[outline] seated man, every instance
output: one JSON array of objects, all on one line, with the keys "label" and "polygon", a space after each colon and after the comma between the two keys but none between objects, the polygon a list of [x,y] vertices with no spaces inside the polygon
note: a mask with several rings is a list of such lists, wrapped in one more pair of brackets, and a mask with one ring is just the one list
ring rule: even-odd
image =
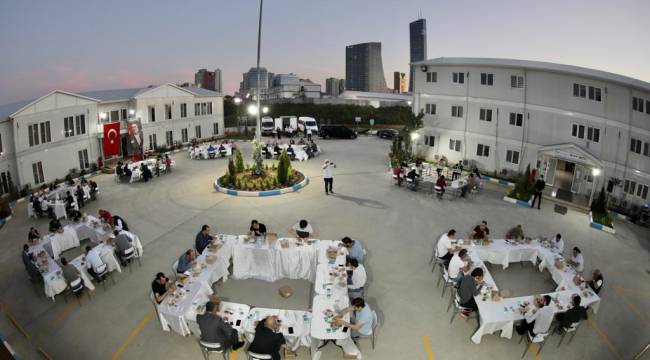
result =
[{"label": "seated man", "polygon": [[102,260],[100,256],[99,251],[94,249],[89,246],[86,246],[86,253],[85,257],[87,270],[90,275],[98,282],[103,282],[105,278],[99,276],[100,271],[98,269],[102,268],[106,266]]},{"label": "seated man", "polygon": [[600,270],[599,269],[595,269],[592,273],[592,279],[587,281],[587,283],[593,291],[598,295],[603,285],[603,283],[604,279]]},{"label": "seated man", "polygon": [[209,225],[203,225],[200,232],[196,235],[195,242],[195,247],[198,253],[201,254],[208,245],[214,240],[214,236],[210,235],[210,229]]},{"label": "seated man", "polygon": [[173,292],[176,288],[175,284],[170,282],[168,278],[162,272],[158,272],[156,277],[152,283],[152,290],[154,297],[155,301],[159,304],[163,301],[168,294]]},{"label": "seated man", "polygon": [[78,269],[73,265],[69,263],[65,257],[61,257],[62,273],[65,280],[68,285],[73,282],[80,278],[80,273]]},{"label": "seated man", "polygon": [[111,225],[113,225],[116,230],[120,231],[122,230],[129,231],[129,228],[127,224],[124,220],[124,219],[117,215],[113,215],[111,219]]},{"label": "seated man", "polygon": [[268,159],[272,158],[273,154],[273,150],[270,145],[267,144],[264,149],[265,149],[265,157]]},{"label": "seated man", "polygon": [[366,283],[367,279],[367,275],[364,266],[357,261],[357,259],[352,258],[347,262],[349,275],[348,279],[348,292],[350,297],[353,298],[360,296]]},{"label": "seated man", "polygon": [[222,144],[220,144],[219,148],[219,152],[222,157],[225,157],[227,155],[227,151],[224,145]]},{"label": "seated man", "polygon": [[130,178],[131,178],[132,174],[132,170],[129,168],[128,164],[125,164],[123,168],[123,173],[125,177]]},{"label": "seated man", "polygon": [[[478,310],[474,297],[480,293],[482,287],[485,283],[483,279],[484,273],[482,268],[476,268],[468,275],[464,275],[459,282],[458,287],[458,293],[460,305],[465,308],[469,309],[473,312]],[[469,312],[465,311],[460,315],[466,318]]]},{"label": "seated man", "polygon": [[471,233],[470,238],[474,240],[480,240],[489,239],[489,234],[490,234],[488,226],[487,228],[487,223],[484,219],[479,225],[475,226]]},{"label": "seated man", "polygon": [[353,258],[357,260],[361,264],[363,264],[366,253],[366,251],[360,241],[356,240],[352,240],[351,238],[346,236],[341,240],[344,247],[347,248],[349,258]]},{"label": "seated man", "polygon": [[436,187],[437,196],[440,198],[442,198],[445,192],[445,188],[447,187],[446,181],[444,175],[440,175],[437,180],[435,185]]},{"label": "seated man", "polygon": [[[372,335],[374,318],[373,312],[361,297],[356,297],[351,302],[351,306],[342,310],[335,316],[334,321],[335,325],[347,327],[352,330],[351,334],[353,338],[361,336],[367,336]],[[352,313],[350,322],[343,321],[342,318],[346,313]]]},{"label": "seated man", "polygon": [[280,144],[275,144],[274,149],[274,154],[280,155],[279,154],[281,153],[281,149],[279,145]]},{"label": "seated man", "polygon": [[303,219],[298,222],[299,223],[294,224],[292,228],[295,232],[296,236],[300,239],[304,239],[308,238],[312,235],[313,231],[313,230],[311,226],[307,221]]},{"label": "seated man", "polygon": [[34,254],[29,252],[29,245],[25,244],[23,247],[22,258],[24,265],[29,277],[32,282],[38,282],[42,280],[42,276],[39,270],[35,264],[36,258]]},{"label": "seated man", "polygon": [[505,238],[509,240],[511,239],[514,240],[521,240],[524,238],[524,234],[523,229],[521,224],[519,224],[509,230],[508,231],[505,235]]},{"label": "seated man", "polygon": [[479,188],[478,184],[477,179],[474,174],[475,173],[471,173],[467,178],[466,180],[467,182],[467,186],[469,191],[475,190]]},{"label": "seated man", "polygon": [[179,274],[185,273],[186,271],[190,270],[195,262],[196,256],[196,254],[193,249],[189,249],[179,257],[177,268],[176,272]]},{"label": "seated man", "polygon": [[463,169],[462,160],[459,160],[459,162],[453,166],[452,171],[452,181],[457,179],[460,178]]},{"label": "seated man", "polygon": [[52,232],[61,232],[62,228],[62,225],[58,219],[52,219],[49,224],[49,231]]},{"label": "seated man", "polygon": [[[122,265],[123,266],[127,266],[125,258],[127,256],[126,251],[133,248],[130,237],[125,233],[118,230],[114,230],[113,234],[115,237],[113,241],[116,247],[115,251]],[[132,253],[135,250],[131,250]]]},{"label": "seated man", "polygon": [[295,152],[292,145],[290,143],[287,149],[287,153],[289,156],[291,160],[295,160]]},{"label": "seated man", "polygon": [[50,202],[47,200],[46,196],[42,196],[40,200],[40,208],[42,213],[47,213],[50,218],[54,218],[54,213],[53,209],[49,206]]},{"label": "seated man", "polygon": [[217,315],[220,307],[220,302],[208,301],[206,305],[205,313],[196,315],[196,320],[199,326],[201,334],[201,341],[212,343],[219,343],[223,351],[236,350],[242,347],[245,343],[239,340],[239,336],[238,331],[234,329],[231,325],[225,322],[221,317]]},{"label": "seated man", "polygon": [[584,259],[580,249],[578,247],[574,247],[573,250],[571,259],[567,262],[572,266],[573,266],[577,273],[582,273],[584,270]]},{"label": "seated man", "polygon": [[216,150],[212,144],[210,144],[207,149],[208,156],[211,158],[213,158],[215,156],[216,152]]},{"label": "seated man", "polygon": [[563,328],[569,328],[573,324],[588,319],[588,315],[586,309],[580,305],[581,303],[581,298],[579,294],[574,294],[571,299],[572,307],[568,310],[564,312],[558,313],[555,317],[558,322],[558,329],[560,330]]},{"label": "seated man", "polygon": [[459,252],[453,255],[449,263],[448,272],[448,276],[450,280],[459,281],[462,276],[463,276],[471,270],[473,266],[473,263],[469,257],[466,249],[461,249]]},{"label": "seated man", "polygon": [[92,180],[89,181],[90,187],[90,192],[91,200],[96,200],[96,196],[98,191],[98,187],[97,183]]},{"label": "seated man", "polygon": [[564,240],[562,239],[562,235],[558,233],[559,234],[556,234],[552,241],[552,247],[560,254],[562,254],[564,250]]},{"label": "seated man", "polygon": [[310,144],[313,154],[314,152],[314,154],[318,152],[318,147],[316,143],[312,141],[311,142],[311,146]]},{"label": "seated man", "polygon": [[267,230],[265,224],[261,223],[260,223],[256,220],[252,220],[249,232],[252,236],[257,237],[266,236]]},{"label": "seated man", "polygon": [[255,330],[255,334],[253,342],[252,342],[247,350],[258,354],[271,355],[273,360],[281,360],[280,349],[286,342],[283,334],[279,332],[280,326],[277,316],[268,316],[257,324]]},{"label": "seated man", "polygon": [[527,331],[533,339],[538,334],[542,334],[548,332],[554,316],[554,307],[550,305],[552,299],[549,295],[545,295],[542,297],[536,297],[534,303],[524,316],[524,320],[517,326],[515,328],[520,335],[524,335]]},{"label": "seated man", "polygon": [[420,176],[420,174],[418,174],[417,169],[416,167],[412,167],[410,171],[409,171],[406,176],[408,180],[409,179],[411,183],[411,187],[415,188],[416,187],[418,182],[417,181]]},{"label": "seated man", "polygon": [[118,177],[122,177],[124,174],[123,167],[121,162],[118,162],[116,167],[115,170],[116,174]]},{"label": "seated man", "polygon": [[36,228],[32,227],[31,226],[29,233],[28,232],[28,237],[29,243],[37,243],[41,236],[39,231]]},{"label": "seated man", "polygon": [[442,235],[438,241],[437,245],[437,256],[444,261],[446,267],[449,263],[449,262],[452,257],[454,252],[457,251],[457,247],[451,244],[453,239],[454,241],[456,232],[453,228],[446,233]]}]

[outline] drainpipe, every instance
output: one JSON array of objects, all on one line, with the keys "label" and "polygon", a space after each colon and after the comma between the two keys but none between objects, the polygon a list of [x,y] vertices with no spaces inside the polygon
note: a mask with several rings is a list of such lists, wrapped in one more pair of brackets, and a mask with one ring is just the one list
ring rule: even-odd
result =
[{"label": "drainpipe", "polygon": [[469,95],[470,75],[468,71],[466,74],[466,99],[464,113],[464,130],[463,139],[464,143],[463,152],[463,159],[466,159],[467,149],[468,144],[467,143],[467,133],[468,123],[469,101]]},{"label": "drainpipe", "polygon": [[499,108],[497,108],[496,111],[495,128],[496,126],[495,135],[495,147],[494,151],[495,159],[495,171],[497,171],[498,173],[499,167],[499,156],[498,149],[499,149],[498,145],[498,141],[499,121]]},{"label": "drainpipe", "polygon": [[[630,154],[629,144],[631,140],[631,131],[632,117],[633,113],[631,109],[629,107],[629,101],[628,104],[628,131],[627,135],[628,141],[626,147],[626,153],[624,166],[623,173],[623,177],[622,181],[624,182],[627,174],[628,168],[629,152]],[[623,200],[627,198],[627,193],[623,191],[623,195],[621,197],[622,201]],[[632,98],[632,90],[628,89],[629,96],[628,100]]]},{"label": "drainpipe", "polygon": [[524,69],[524,88],[523,111],[522,133],[521,144],[521,153],[520,160],[518,166],[518,171],[520,172],[522,171],[521,167],[525,158],[526,154],[524,143],[524,139],[527,138],[527,134],[529,127],[528,125],[529,115],[527,111],[527,89],[528,85],[527,78],[527,71],[528,70]]}]

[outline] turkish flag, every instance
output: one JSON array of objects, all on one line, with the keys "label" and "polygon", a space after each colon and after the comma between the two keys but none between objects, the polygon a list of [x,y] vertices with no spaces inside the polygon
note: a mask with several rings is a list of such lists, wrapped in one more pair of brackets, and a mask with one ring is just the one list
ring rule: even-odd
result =
[{"label": "turkish flag", "polygon": [[121,123],[117,122],[112,123],[104,124],[104,156],[120,155],[120,124]]}]

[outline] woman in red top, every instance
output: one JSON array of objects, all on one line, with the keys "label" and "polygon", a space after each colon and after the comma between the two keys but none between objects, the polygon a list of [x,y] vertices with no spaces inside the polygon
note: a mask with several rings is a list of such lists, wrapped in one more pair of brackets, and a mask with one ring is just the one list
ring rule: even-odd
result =
[{"label": "woman in red top", "polygon": [[440,189],[438,195],[441,199],[444,194],[446,186],[447,186],[446,181],[444,175],[440,175],[442,176],[439,176],[436,182],[436,187]]},{"label": "woman in red top", "polygon": [[112,217],[112,215],[109,211],[101,209],[99,209],[98,213],[100,217],[100,219],[107,223],[111,221]]},{"label": "woman in red top", "polygon": [[393,171],[393,175],[397,177],[397,185],[400,187],[403,180],[403,178],[402,171],[400,166],[394,166],[392,170]]}]

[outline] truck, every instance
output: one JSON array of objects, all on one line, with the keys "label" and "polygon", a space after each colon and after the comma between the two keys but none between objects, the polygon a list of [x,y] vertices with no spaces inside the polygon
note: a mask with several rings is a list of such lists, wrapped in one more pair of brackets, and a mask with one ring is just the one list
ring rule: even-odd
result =
[{"label": "truck", "polygon": [[290,127],[295,130],[298,128],[297,125],[297,117],[295,116],[283,116],[275,118],[275,128],[279,127],[280,128],[284,131],[287,127]]},{"label": "truck", "polygon": [[272,135],[275,128],[275,123],[273,118],[271,117],[265,116],[261,118],[261,126],[262,134],[265,135]]},{"label": "truck", "polygon": [[306,132],[307,129],[311,129],[311,130],[313,134],[317,134],[318,132],[318,127],[317,123],[315,119],[311,117],[304,117],[300,116],[302,117],[298,117],[298,130],[303,133],[307,133]]}]

